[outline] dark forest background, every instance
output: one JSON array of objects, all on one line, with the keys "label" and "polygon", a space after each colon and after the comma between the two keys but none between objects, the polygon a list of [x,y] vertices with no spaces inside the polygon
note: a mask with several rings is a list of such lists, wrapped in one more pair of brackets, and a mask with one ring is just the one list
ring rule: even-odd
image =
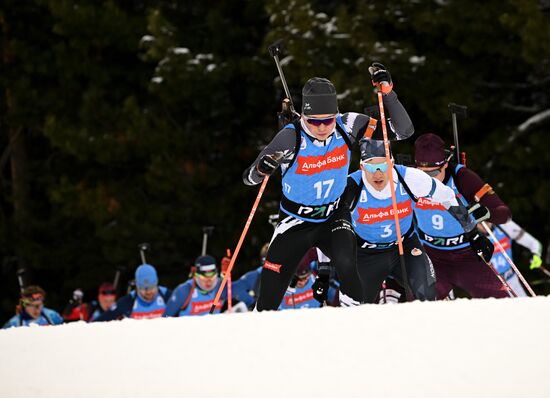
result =
[{"label": "dark forest background", "polygon": [[[161,283],[172,288],[187,278],[189,267],[201,249],[203,226],[215,226],[207,250],[219,259],[227,248],[234,248],[258,189],[244,186],[240,175],[277,131],[276,113],[284,94],[268,45],[280,38],[284,41],[283,67],[296,105],[300,108],[300,89],[308,77],[321,76],[331,79],[341,95],[340,111],[360,111],[377,103],[367,69],[374,60],[384,63],[392,73],[395,90],[412,117],[416,130],[414,138],[394,146],[396,152],[411,153],[415,136],[425,132],[437,132],[451,145],[452,133],[448,102],[468,105],[469,117],[459,121],[460,145],[468,154],[468,165],[493,186],[513,210],[514,220],[546,245],[550,236],[549,216],[550,184],[547,170],[550,164],[550,0],[489,0],[482,2],[450,0],[343,1],[281,0],[163,1],[4,0],[0,6],[1,49],[0,84],[0,319],[11,317],[19,295],[16,270],[24,267],[28,283],[38,283],[48,291],[47,306],[61,310],[77,286],[91,299],[101,281],[113,279],[117,267],[124,267],[123,288],[140,262],[138,243],[150,242],[148,261],[158,269]],[[271,236],[268,215],[276,212],[280,190],[278,180],[272,180],[254,220],[235,269],[236,277],[258,265],[259,249]],[[516,246],[516,262],[538,293],[547,293],[547,277],[528,269],[529,252]]]}]

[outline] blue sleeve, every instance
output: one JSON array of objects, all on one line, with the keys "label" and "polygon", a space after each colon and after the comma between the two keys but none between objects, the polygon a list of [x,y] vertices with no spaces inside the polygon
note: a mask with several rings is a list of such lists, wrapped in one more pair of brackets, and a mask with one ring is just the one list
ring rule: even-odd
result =
[{"label": "blue sleeve", "polygon": [[96,318],[94,322],[108,321],[115,320],[122,316],[127,317],[131,315],[132,307],[134,300],[133,294],[129,294],[124,296],[117,301],[115,305]]},{"label": "blue sleeve", "polygon": [[243,275],[239,280],[235,281],[232,285],[232,296],[236,299],[245,303],[249,307],[253,305],[255,301],[255,297],[250,294],[251,290],[256,296],[258,292],[255,291],[258,285],[258,280],[260,276],[260,268],[249,272]]},{"label": "blue sleeve", "polygon": [[362,177],[362,172],[360,169],[350,174],[349,177],[353,179],[357,185],[360,185]]},{"label": "blue sleeve", "polygon": [[166,303],[169,299],[172,293],[172,290],[168,288],[163,286],[159,286],[159,292]]},{"label": "blue sleeve", "polygon": [[63,323],[64,322],[62,316],[57,312],[51,309],[44,309],[45,312],[47,316],[52,323],[54,325],[58,325]]},{"label": "blue sleeve", "polygon": [[19,326],[19,315],[15,315],[4,324],[3,329],[7,329],[12,327],[16,327]]},{"label": "blue sleeve", "polygon": [[191,287],[191,283],[183,283],[178,286],[172,293],[170,297],[166,303],[166,307],[164,312],[163,317],[173,317],[178,316],[181,307],[185,302],[190,292]]}]

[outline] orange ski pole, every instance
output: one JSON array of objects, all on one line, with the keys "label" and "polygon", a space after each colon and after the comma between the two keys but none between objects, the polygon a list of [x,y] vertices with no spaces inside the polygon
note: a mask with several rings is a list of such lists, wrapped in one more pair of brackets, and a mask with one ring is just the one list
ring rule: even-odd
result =
[{"label": "orange ski pole", "polygon": [[240,250],[245,237],[264,191],[266,186],[269,179],[269,175],[266,175],[261,185],[255,201],[252,208],[240,237],[229,265],[226,273],[216,294],[214,301],[210,310],[210,315],[214,312],[226,283],[233,267]]},{"label": "orange ski pole", "polygon": [[[228,312],[231,313],[232,311],[232,280],[231,273],[227,271],[226,272],[228,275],[228,283],[227,281],[228,289]],[[231,253],[230,249],[227,249],[226,252],[228,258],[231,258]]]},{"label": "orange ski pole", "polygon": [[377,95],[380,113],[381,124],[382,128],[384,143],[386,161],[388,165],[388,175],[392,200],[392,204],[396,229],[397,240],[402,274],[406,292],[407,301],[413,297],[408,283],[406,269],[404,261],[404,252],[397,205],[395,191],[395,186],[393,178],[393,167],[390,156],[390,146],[388,138],[382,94],[381,83],[377,84]]}]

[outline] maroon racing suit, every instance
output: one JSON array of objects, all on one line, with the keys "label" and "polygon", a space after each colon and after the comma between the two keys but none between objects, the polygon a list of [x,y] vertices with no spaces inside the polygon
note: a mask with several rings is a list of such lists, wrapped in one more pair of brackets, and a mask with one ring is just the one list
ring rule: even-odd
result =
[{"label": "maroon racing suit", "polygon": [[[432,261],[435,269],[437,298],[444,299],[453,288],[457,287],[466,291],[471,297],[478,298],[494,297],[498,298],[509,297],[506,290],[495,274],[471,248],[465,235],[444,239],[435,234],[431,235],[430,226],[426,224],[434,220],[432,214],[436,212],[437,204],[419,201],[417,205],[418,212],[425,212],[425,217],[418,217],[417,224],[418,233],[429,257]],[[511,211],[492,189],[481,189],[489,186],[473,171],[465,167],[451,163],[450,162],[445,170],[446,174],[443,183],[454,189],[461,200],[469,204],[476,202],[476,193],[480,204],[488,208],[490,212],[490,217],[487,221],[497,224],[502,224],[511,219]]]}]

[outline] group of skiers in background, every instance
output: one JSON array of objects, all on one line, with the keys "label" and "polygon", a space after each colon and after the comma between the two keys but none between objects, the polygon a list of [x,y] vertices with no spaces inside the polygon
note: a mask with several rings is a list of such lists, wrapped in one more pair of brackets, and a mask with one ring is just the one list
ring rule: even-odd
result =
[{"label": "group of skiers in background", "polygon": [[[369,69],[373,84],[380,94],[380,111],[367,114],[339,112],[336,89],[329,80],[322,78],[309,79],[302,91],[302,111],[297,118],[293,115],[242,176],[246,186],[263,183],[279,168],[282,175],[282,195],[278,219],[271,241],[262,248],[258,267],[229,284],[221,283],[231,259],[225,256],[219,262],[210,255],[199,256],[194,263],[189,279],[172,290],[160,285],[156,269],[145,262],[135,270],[135,289],[118,299],[113,284],[103,283],[99,288],[97,301],[82,303],[77,296],[61,315],[43,306],[46,294],[39,286],[29,286],[22,293],[19,313],[6,323],[6,327],[36,324],[45,325],[80,320],[92,322],[129,318],[140,319],[200,315],[223,312],[227,307],[232,312],[273,310],[325,306],[352,306],[364,303],[381,303],[416,300],[443,300],[453,296],[453,290],[458,288],[474,298],[524,296],[531,288],[520,280],[511,259],[512,240],[528,249],[532,252],[531,269],[542,267],[542,244],[511,220],[511,211],[490,186],[456,158],[437,134],[421,134],[415,141],[414,167],[395,164],[387,141],[408,139],[414,132],[412,121],[394,91],[391,76],[383,65],[375,63]],[[359,170],[349,174],[352,153],[358,147],[360,154]],[[221,300],[214,300],[221,286]]]}]

